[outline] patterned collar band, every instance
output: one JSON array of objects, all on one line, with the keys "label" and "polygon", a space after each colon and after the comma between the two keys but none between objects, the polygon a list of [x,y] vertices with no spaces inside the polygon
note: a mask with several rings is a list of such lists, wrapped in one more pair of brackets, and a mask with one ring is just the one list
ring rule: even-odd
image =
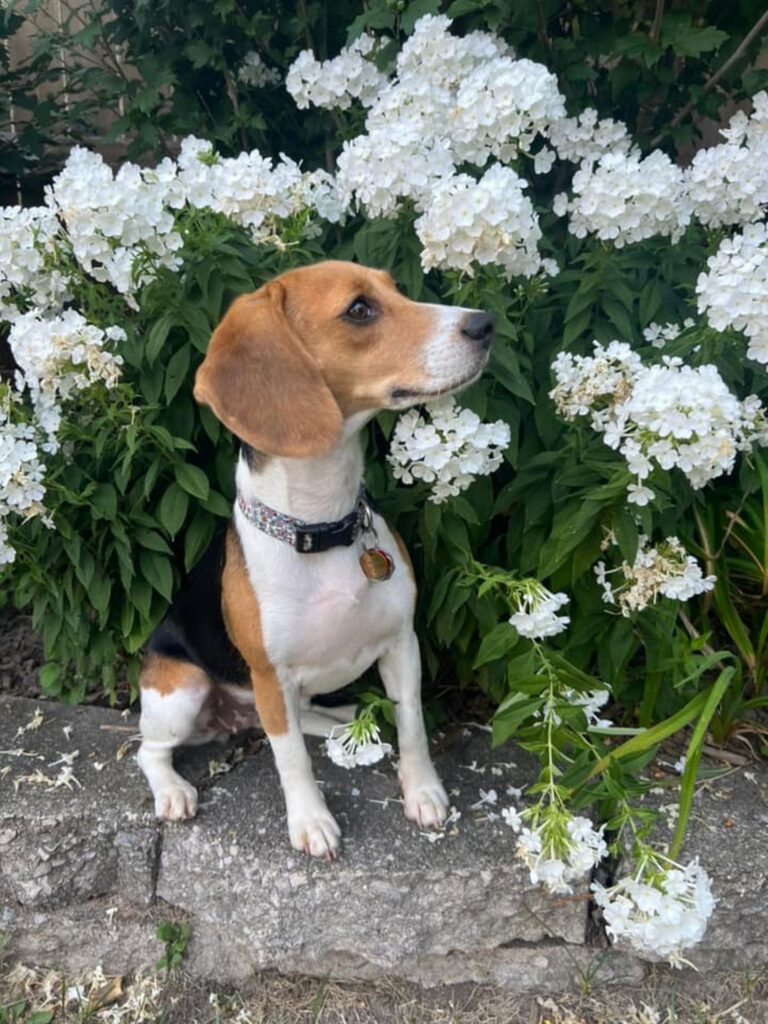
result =
[{"label": "patterned collar band", "polygon": [[292,546],[300,553],[319,553],[336,546],[351,546],[371,517],[371,510],[364,487],[361,486],[354,509],[342,519],[334,522],[311,524],[278,512],[258,501],[249,502],[238,492],[237,504],[247,520],[261,531]]}]

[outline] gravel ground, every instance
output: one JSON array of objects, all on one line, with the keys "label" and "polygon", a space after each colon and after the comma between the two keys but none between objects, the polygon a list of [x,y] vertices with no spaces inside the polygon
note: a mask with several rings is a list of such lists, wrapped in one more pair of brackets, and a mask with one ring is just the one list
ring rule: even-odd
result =
[{"label": "gravel ground", "polygon": [[353,985],[266,974],[256,978],[246,993],[221,992],[186,980],[182,969],[167,975],[150,970],[136,978],[114,979],[97,972],[90,977],[64,978],[57,974],[16,967],[3,973],[0,962],[0,1021],[31,1020],[54,1021],[58,1024],[128,1024],[766,1024],[768,1020],[768,975],[714,974],[691,978],[661,967],[654,970],[642,986],[623,990],[586,991],[566,997],[520,997],[495,988],[468,984],[436,989],[424,989],[395,980]]}]

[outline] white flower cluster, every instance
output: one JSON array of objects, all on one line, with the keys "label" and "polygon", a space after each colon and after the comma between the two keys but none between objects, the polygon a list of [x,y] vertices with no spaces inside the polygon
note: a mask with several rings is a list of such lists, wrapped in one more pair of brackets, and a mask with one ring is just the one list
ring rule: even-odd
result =
[{"label": "white flower cluster", "polygon": [[11,320],[20,313],[19,304],[26,308],[48,309],[57,307],[69,299],[69,281],[67,275],[55,266],[59,225],[54,211],[46,207],[27,208],[15,207],[0,207],[0,320]]},{"label": "white flower cluster", "polygon": [[178,178],[185,200],[194,207],[210,209],[223,214],[249,230],[256,241],[275,233],[275,218],[287,217],[301,208],[302,173],[298,165],[284,157],[274,168],[271,160],[262,156],[258,151],[244,152],[233,158],[222,158],[214,152],[211,143],[190,136],[183,140],[178,160],[179,172]]},{"label": "white flower cluster", "polygon": [[529,152],[537,135],[546,135],[550,126],[565,117],[565,102],[557,87],[557,79],[546,67],[529,60],[504,55],[483,60],[460,82],[450,123],[453,150],[458,164],[467,161],[483,167],[490,155],[504,162],[515,159],[520,151]]},{"label": "white flower cluster", "polygon": [[183,241],[175,228],[174,208],[183,205],[184,196],[177,178],[175,164],[167,159],[153,169],[142,169],[131,163],[124,163],[115,175],[100,155],[76,146],[71,152],[63,169],[46,190],[46,202],[66,227],[67,239],[78,262],[95,280],[109,282],[122,294],[129,297],[144,283],[152,279],[159,265],[176,270],[180,264],[178,253]]},{"label": "white flower cluster", "polygon": [[537,245],[542,233],[531,201],[524,193],[527,183],[510,168],[495,163],[479,181],[464,174],[445,179],[435,190],[425,213],[415,222],[415,230],[423,246],[421,259],[425,269],[438,268],[458,269],[472,276],[472,265],[498,264],[503,267],[507,281],[517,275],[531,277],[543,266]]},{"label": "white flower cluster", "polygon": [[369,58],[374,54],[376,42],[373,36],[361,35],[348,47],[343,49],[337,57],[323,62],[318,61],[310,50],[302,51],[291,66],[286,77],[286,87],[299,109],[306,109],[311,105],[329,109],[347,109],[354,100],[358,100],[365,106],[369,107],[388,80]]},{"label": "white flower cluster", "polygon": [[613,721],[601,717],[601,710],[610,701],[611,693],[609,689],[593,690],[579,693],[567,687],[562,693],[562,697],[570,704],[581,708],[585,715],[588,727],[593,728],[608,728],[613,725]]},{"label": "white flower cluster", "polygon": [[575,356],[568,352],[560,352],[553,363],[552,368],[557,384],[549,393],[559,413],[567,420],[589,415],[596,430],[602,430],[601,412],[625,400],[631,393],[634,380],[643,369],[642,359],[625,343],[613,340],[606,347],[594,341],[594,356]]},{"label": "white flower cluster", "polygon": [[28,389],[38,426],[48,437],[44,449],[53,453],[58,447],[55,437],[61,422],[62,404],[76,392],[98,382],[111,389],[119,379],[122,358],[104,346],[126,340],[125,330],[112,326],[104,330],[88,323],[80,313],[70,309],[48,320],[31,311],[20,316],[12,323],[8,342],[19,369],[16,383],[19,394]]},{"label": "white flower cluster", "polygon": [[560,353],[552,365],[557,384],[550,394],[560,415],[569,420],[589,414],[592,427],[602,435],[605,443],[621,452],[638,483],[628,488],[628,502],[645,506],[654,496],[654,492],[642,484],[656,466],[665,470],[680,469],[694,488],[701,488],[709,481],[733,469],[737,453],[768,442],[768,427],[763,407],[754,395],[741,402],[730,392],[715,366],[689,367],[677,358],[664,357],[662,364],[645,367],[627,345],[613,341],[606,349],[595,341],[593,358]]},{"label": "white flower cluster", "polygon": [[43,483],[44,471],[35,437],[35,430],[31,425],[15,422],[13,405],[19,400],[6,391],[0,405],[0,565],[12,562],[15,557],[15,551],[9,544],[7,522],[10,516],[26,519],[43,514],[42,500],[45,494],[45,488]]},{"label": "white flower cluster", "polygon": [[454,166],[448,146],[443,142],[424,135],[417,123],[401,122],[394,130],[389,127],[376,129],[345,144],[337,162],[340,186],[357,201],[371,218],[394,216],[400,208],[402,199],[412,199],[418,211],[427,209],[430,198],[438,184],[451,178],[454,172]]},{"label": "white flower cluster", "polygon": [[548,138],[560,158],[573,162],[584,162],[593,163],[610,152],[627,154],[631,147],[631,141],[625,123],[608,118],[600,120],[595,108],[588,108],[577,117],[572,118],[564,117],[551,123],[548,132]]},{"label": "white flower cluster", "polygon": [[614,940],[627,940],[635,949],[648,955],[665,957],[676,966],[684,965],[683,951],[701,940],[715,905],[709,877],[696,858],[686,866],[675,864],[649,866],[634,877],[625,877],[612,887],[607,888],[596,881],[592,885],[595,901],[602,911],[608,931]]},{"label": "white flower cluster", "polygon": [[574,176],[572,184],[573,197],[569,200],[565,193],[560,193],[553,202],[554,211],[559,215],[570,214],[569,231],[581,239],[588,234],[595,234],[599,239],[612,242],[617,248],[660,234],[669,236],[673,242],[681,236],[691,217],[685,195],[683,173],[662,151],[655,151],[643,159],[637,150],[626,153],[620,149],[609,151],[595,163],[584,161]]},{"label": "white flower cluster", "polygon": [[254,88],[262,88],[268,85],[278,83],[281,77],[279,71],[268,66],[257,51],[249,51],[245,55],[237,71],[237,79],[247,86]]},{"label": "white flower cluster", "polygon": [[687,195],[694,214],[702,224],[712,227],[731,225],[745,225],[763,219],[768,205],[768,93],[760,92],[753,97],[754,113],[749,117],[742,111],[737,112],[731,120],[728,128],[720,130],[727,142],[697,152],[685,174]]},{"label": "white flower cluster", "polygon": [[768,223],[748,224],[742,232],[722,241],[716,253],[707,260],[708,271],[699,275],[696,287],[699,312],[706,313],[709,324],[716,330],[721,331],[731,327],[744,333],[748,339],[747,356],[763,364],[768,363]]},{"label": "white flower cluster", "polygon": [[[365,714],[348,725],[334,727],[329,737],[325,742],[326,754],[334,764],[347,769],[360,766],[367,766],[377,763],[392,752],[392,745],[381,742],[379,729],[373,717]],[[337,738],[333,734],[337,728],[341,731]]]},{"label": "white flower cluster", "polygon": [[531,884],[543,884],[550,892],[561,894],[573,892],[571,883],[580,880],[607,855],[607,845],[603,837],[603,825],[596,831],[590,820],[580,816],[563,818],[564,812],[558,809],[545,808],[543,822],[532,828],[522,826],[528,811],[520,815],[512,808],[502,811],[503,820],[518,833],[516,853],[529,870]]},{"label": "white flower cluster", "polygon": [[686,318],[683,322],[682,326],[669,322],[664,325],[652,322],[643,331],[643,337],[655,348],[661,349],[669,342],[677,339],[683,331],[692,328],[695,324],[694,318]]},{"label": "white flower cluster", "polygon": [[570,621],[569,617],[558,615],[557,611],[570,601],[566,593],[552,593],[545,586],[535,579],[525,579],[514,586],[513,600],[517,606],[517,611],[510,617],[509,621],[521,636],[530,639],[539,640],[557,635],[566,629]]},{"label": "white flower cluster", "polygon": [[[594,569],[598,582],[603,589],[603,599],[606,603],[618,606],[623,616],[627,617],[655,602],[659,595],[675,600],[684,601],[713,589],[716,583],[716,575],[704,576],[698,561],[687,552],[676,536],[671,536],[652,547],[648,538],[641,535],[634,561],[631,565],[625,560],[618,568],[608,570],[602,560],[595,564]],[[617,573],[621,582],[617,584],[608,578]]]},{"label": "white flower cluster", "polygon": [[396,424],[387,458],[395,478],[408,485],[419,479],[433,485],[429,500],[438,504],[466,489],[478,475],[488,475],[501,464],[503,451],[510,443],[510,428],[503,420],[485,424],[472,410],[459,408],[454,397],[447,397],[428,404],[425,408],[427,418],[412,409],[403,414]]},{"label": "white flower cluster", "polygon": [[[482,168],[491,156],[506,162],[522,152],[528,153],[553,123],[565,118],[565,106],[554,76],[542,65],[512,57],[502,40],[485,32],[472,32],[461,38],[450,34],[448,17],[428,15],[420,19],[397,57],[394,77],[389,81],[372,70],[368,79],[364,70],[374,66],[364,59],[373,43],[367,40],[361,53],[345,51],[334,61],[320,63],[305,51],[288,71],[288,86],[300,107],[308,104],[346,106],[358,95],[369,108],[364,133],[345,143],[338,160],[338,176],[342,189],[372,217],[395,215],[404,200],[411,200],[422,217],[417,230],[424,243],[424,269],[436,266],[467,270],[471,263],[499,262],[509,276],[536,274],[543,264],[536,250],[541,233],[533,206],[523,194],[524,182],[511,170],[494,164],[480,182],[456,170],[466,162]],[[536,155],[536,169],[547,170],[555,155],[545,147]]]}]

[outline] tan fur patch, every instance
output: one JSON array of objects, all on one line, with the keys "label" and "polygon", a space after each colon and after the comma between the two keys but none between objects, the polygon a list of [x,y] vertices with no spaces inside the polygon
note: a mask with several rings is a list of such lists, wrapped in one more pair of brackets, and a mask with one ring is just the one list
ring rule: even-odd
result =
[{"label": "tan fur patch", "polygon": [[145,660],[139,682],[142,689],[153,689],[164,697],[180,689],[194,689],[209,685],[210,681],[204,670],[189,662],[166,657],[155,653],[150,653]]},{"label": "tan fur patch", "polygon": [[229,637],[249,666],[256,707],[262,726],[269,736],[284,735],[288,729],[284,697],[274,668],[267,657],[263,644],[259,607],[248,574],[240,543],[234,528],[230,527],[226,540],[226,557],[222,577],[222,613]]}]

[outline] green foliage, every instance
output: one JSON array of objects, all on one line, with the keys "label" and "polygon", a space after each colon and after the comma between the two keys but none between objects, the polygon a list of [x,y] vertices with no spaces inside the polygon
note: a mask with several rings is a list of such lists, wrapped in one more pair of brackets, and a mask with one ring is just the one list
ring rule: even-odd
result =
[{"label": "green foliage", "polygon": [[[620,250],[568,236],[547,211],[563,183],[560,169],[542,179],[535,197],[547,243],[564,269],[546,289],[539,280],[511,287],[492,269],[469,279],[423,272],[409,211],[392,221],[353,221],[307,244],[287,225],[284,246],[255,245],[238,229],[215,215],[185,215],[182,271],[164,272],[141,293],[138,312],[129,313],[108,287],[82,280],[82,311],[94,324],[125,324],[123,383],[108,399],[84,395],[81,415],[68,418],[61,439],[72,455],[46,481],[54,530],[32,521],[15,534],[14,601],[31,609],[48,655],[41,682],[46,693],[76,701],[97,684],[114,696],[118,678],[137,679],[137,653],[165,612],[183,572],[196,564],[231,507],[234,445],[226,431],[191,399],[193,377],[213,329],[232,298],[283,270],[327,255],[390,269],[409,298],[489,308],[496,316],[498,336],[487,375],[461,399],[486,419],[504,418],[513,433],[502,470],[441,507],[429,503],[423,490],[397,488],[382,461],[394,420],[383,414],[370,431],[367,486],[403,535],[414,556],[421,585],[419,619],[428,679],[465,687],[478,685],[497,704],[496,737],[518,733],[526,719],[519,702],[505,703],[531,674],[532,646],[509,627],[499,594],[456,585],[469,558],[536,577],[572,595],[570,630],[561,642],[569,669],[608,680],[631,728],[671,719],[708,687],[716,670],[709,653],[727,641],[740,659],[711,728],[723,739],[762,701],[766,667],[766,469],[760,459],[718,490],[713,502],[661,475],[655,505],[630,515],[625,504],[627,471],[597,436],[559,421],[549,399],[552,357],[563,348],[586,353],[594,339],[640,342],[648,322],[680,321],[688,312],[697,273],[719,239],[695,227],[676,246],[650,241]],[[163,0],[126,7],[117,0],[93,0],[85,21],[39,37],[26,74],[53,75],[62,50],[68,51],[68,137],[90,133],[97,109],[116,115],[108,139],[126,141],[129,155],[173,153],[179,136],[191,132],[213,140],[224,153],[259,146],[269,156],[285,151],[309,168],[326,164],[361,121],[359,112],[298,111],[282,88],[246,89],[235,75],[244,55],[253,49],[282,74],[305,45],[324,58],[367,28],[392,38],[379,57],[385,65],[421,14],[442,12],[456,19],[457,32],[483,28],[501,33],[519,52],[556,72],[573,113],[593,104],[601,115],[622,118],[642,143],[658,137],[674,153],[693,140],[700,115],[715,116],[725,97],[737,101],[761,87],[765,73],[751,67],[761,37],[740,45],[762,12],[757,4],[658,6],[602,0],[511,5],[500,0],[372,0],[367,5],[308,3]],[[721,579],[711,601],[687,612],[687,624],[664,602],[632,620],[606,613],[592,570],[607,531],[615,536],[621,558],[632,562],[640,533],[678,532],[688,523],[683,540]],[[715,360],[728,384],[744,394],[766,388],[764,372],[745,368],[738,340],[730,353],[712,332],[700,331],[667,347],[694,364]],[[36,8],[20,2],[2,14],[2,31],[9,37]]]},{"label": "green foliage", "polygon": [[165,944],[165,952],[155,966],[159,969],[170,971],[182,963],[190,935],[190,924],[177,924],[170,922],[161,922],[156,929],[156,937]]},{"label": "green foliage", "polygon": [[[275,0],[164,0],[127,5],[120,0],[91,0],[71,11],[64,5],[59,29],[39,17],[40,0],[17,0],[0,11],[0,40],[10,40],[22,30],[35,33],[31,57],[12,69],[0,45],[0,140],[0,162],[5,172],[35,189],[59,159],[49,143],[100,140],[125,146],[129,159],[174,154],[178,138],[191,133],[211,140],[227,155],[256,147],[274,158],[282,151],[310,167],[323,166],[354,114],[331,120],[320,111],[298,111],[280,86],[249,87],[236,75],[246,53],[254,51],[282,76],[301,49],[311,47],[321,59],[335,54],[343,44],[368,29],[393,40],[380,54],[384,63],[423,14],[443,13],[455,19],[458,32],[484,28],[503,35],[520,54],[543,63],[558,75],[573,113],[594,105],[601,115],[623,119],[642,146],[652,141],[678,153],[696,139],[703,117],[717,120],[724,101],[739,102],[768,84],[768,71],[754,65],[762,40],[758,32],[745,47],[743,42],[764,11],[757,0],[739,4],[685,3],[671,10],[634,0],[579,0],[575,3],[547,0],[534,4],[511,4],[503,0],[371,0],[367,3]],[[8,96],[18,109],[11,131]]]},{"label": "green foliage", "polygon": [[281,270],[319,258],[320,250],[296,246],[283,251],[254,245],[222,217],[198,214],[184,223],[184,272],[163,272],[142,294],[141,310],[127,322],[122,302],[105,287],[87,283],[85,313],[94,324],[126,323],[129,339],[120,347],[125,363],[122,383],[116,391],[83,394],[79,415],[68,415],[60,439],[71,454],[46,477],[47,503],[56,529],[34,520],[15,530],[14,600],[18,607],[31,607],[34,627],[40,631],[48,659],[40,677],[45,694],[76,703],[96,684],[115,697],[118,680],[126,678],[134,696],[139,666],[138,653],[165,614],[182,574],[200,561],[218,526],[230,516],[235,455],[234,440],[192,398],[192,381],[215,325],[235,295],[255,288]]}]

